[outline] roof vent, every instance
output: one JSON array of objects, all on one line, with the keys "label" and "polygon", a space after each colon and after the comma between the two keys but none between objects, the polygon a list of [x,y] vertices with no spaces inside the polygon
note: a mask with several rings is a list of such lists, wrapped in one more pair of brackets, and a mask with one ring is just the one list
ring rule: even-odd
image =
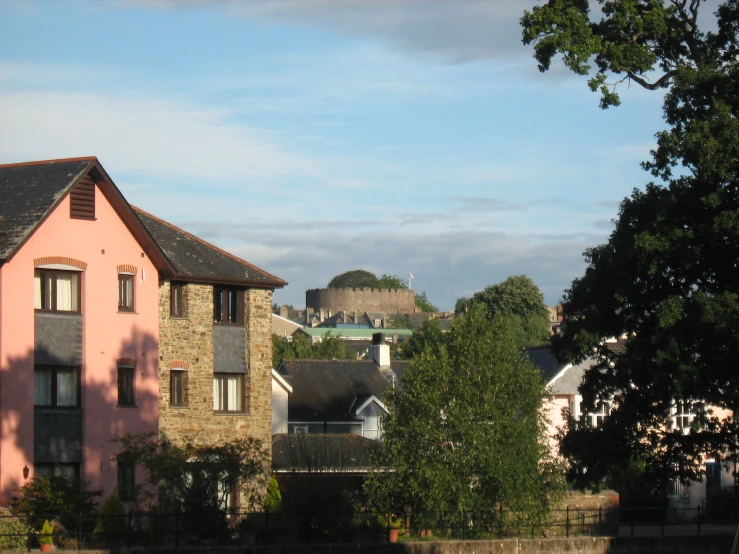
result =
[{"label": "roof vent", "polygon": [[75,185],[70,194],[70,217],[76,219],[95,220],[95,186],[94,182],[88,174]]}]

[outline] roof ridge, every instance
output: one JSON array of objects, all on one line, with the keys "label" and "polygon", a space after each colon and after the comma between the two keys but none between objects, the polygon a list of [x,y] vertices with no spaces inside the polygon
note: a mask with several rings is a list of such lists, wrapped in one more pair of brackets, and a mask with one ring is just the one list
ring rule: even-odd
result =
[{"label": "roof ridge", "polygon": [[153,219],[164,225],[184,234],[193,239],[227,256],[247,266],[272,278],[276,281],[287,285],[287,282],[280,278],[236,256],[189,232],[146,211],[136,206],[131,205],[133,210]]},{"label": "roof ridge", "polygon": [[87,156],[85,157],[81,157],[65,158],[45,160],[32,161],[24,162],[20,162],[5,164],[0,164],[0,168],[5,168],[25,166],[42,165],[47,164],[68,162],[83,161],[90,161],[97,160],[97,156]]}]

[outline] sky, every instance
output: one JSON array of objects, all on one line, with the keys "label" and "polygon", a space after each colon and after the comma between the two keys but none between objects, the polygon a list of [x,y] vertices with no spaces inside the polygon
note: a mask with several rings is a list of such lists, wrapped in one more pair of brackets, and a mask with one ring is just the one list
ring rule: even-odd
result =
[{"label": "sky", "polygon": [[0,163],[96,155],[129,202],[201,237],[290,282],[275,294],[276,303],[305,307],[305,289],[324,287],[334,275],[357,268],[413,279],[412,286],[443,310],[453,309],[455,301],[513,275],[526,274],[540,287],[548,304],[554,305],[585,267],[582,251],[606,241],[622,199],[652,178],[640,168],[661,129],[661,93],[621,85],[622,106],[603,111],[583,80],[558,65],[540,74],[530,48],[523,45],[518,20],[537,0],[209,0],[6,0],[0,4]]}]

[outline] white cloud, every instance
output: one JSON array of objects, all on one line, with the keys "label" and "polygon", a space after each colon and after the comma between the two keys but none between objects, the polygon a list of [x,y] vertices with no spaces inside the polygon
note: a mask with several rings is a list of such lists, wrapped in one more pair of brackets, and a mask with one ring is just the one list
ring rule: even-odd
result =
[{"label": "white cloud", "polygon": [[149,97],[73,92],[26,91],[0,93],[0,159],[6,162],[22,160],[97,155],[113,173],[122,172],[172,180],[184,179],[228,188],[228,183],[257,186],[298,176],[304,182],[318,180],[341,187],[359,185],[357,178],[351,175],[335,175],[327,161],[315,156],[302,155],[283,145],[283,137],[270,131],[231,123],[228,110],[204,106],[173,99],[165,101]]}]

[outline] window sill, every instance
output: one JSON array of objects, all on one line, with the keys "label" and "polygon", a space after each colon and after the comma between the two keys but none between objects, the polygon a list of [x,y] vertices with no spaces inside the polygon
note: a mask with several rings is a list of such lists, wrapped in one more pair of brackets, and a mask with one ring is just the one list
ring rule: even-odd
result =
[{"label": "window sill", "polygon": [[119,408],[137,408],[140,406],[133,404],[117,404],[116,407]]},{"label": "window sill", "polygon": [[170,315],[170,319],[173,320],[188,320],[188,317],[184,316],[176,316]]},{"label": "window sill", "polygon": [[136,315],[137,313],[136,311],[132,310],[123,310],[119,309],[117,313],[122,314],[129,314]]},{"label": "window sill", "polygon": [[55,310],[34,309],[35,313],[43,314],[64,315],[82,315],[80,311]]},{"label": "window sill", "polygon": [[213,325],[215,326],[234,327],[241,327],[245,324],[241,323],[228,323],[214,322]]},{"label": "window sill", "polygon": [[220,416],[242,416],[247,415],[247,411],[213,411],[213,415]]},{"label": "window sill", "polygon": [[185,405],[171,405],[170,403],[169,407],[170,409],[177,410],[185,410],[189,409],[189,406]]}]

